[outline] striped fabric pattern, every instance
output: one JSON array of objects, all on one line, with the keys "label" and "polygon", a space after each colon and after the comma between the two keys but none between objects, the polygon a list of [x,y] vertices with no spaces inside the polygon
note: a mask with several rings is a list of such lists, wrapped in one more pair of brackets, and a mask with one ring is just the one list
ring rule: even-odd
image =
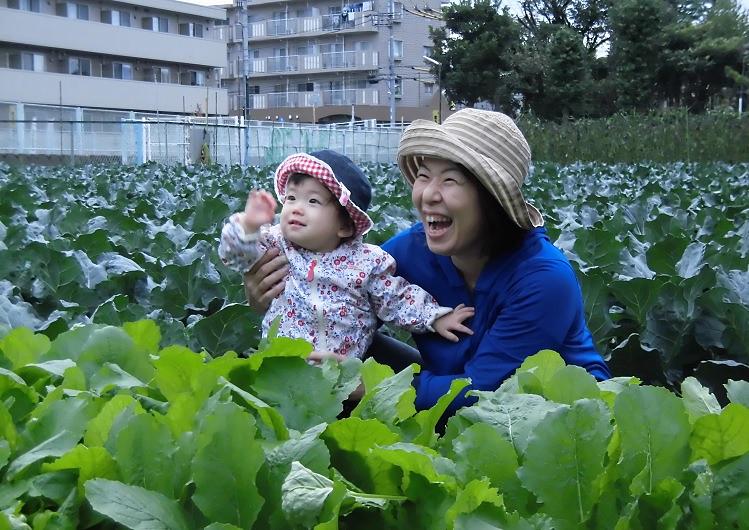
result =
[{"label": "striped fabric pattern", "polygon": [[431,157],[449,160],[461,164],[469,170],[496,199],[515,223],[522,228],[530,229],[544,225],[544,221],[539,211],[525,200],[520,189],[529,172],[531,157],[530,146],[511,118],[501,113],[474,109],[463,109],[448,117],[441,126],[429,120],[416,120],[405,130],[400,142],[398,154],[398,165],[410,186],[414,183],[422,157]]}]

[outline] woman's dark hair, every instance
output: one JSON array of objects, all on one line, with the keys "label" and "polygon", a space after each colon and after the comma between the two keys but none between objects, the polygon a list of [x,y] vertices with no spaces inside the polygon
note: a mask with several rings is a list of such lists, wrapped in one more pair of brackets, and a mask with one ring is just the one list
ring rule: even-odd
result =
[{"label": "woman's dark hair", "polygon": [[[350,228],[355,232],[355,227],[354,222],[347,210],[343,205],[337,204],[338,208],[338,213],[339,219],[342,225]],[[298,185],[306,179],[313,178],[312,176],[301,173],[294,173],[289,176],[287,183],[287,189],[290,184]],[[346,242],[352,240],[353,236],[342,238],[342,242]],[[330,193],[331,197],[335,200],[332,193]]]},{"label": "woman's dark hair", "polygon": [[492,258],[518,249],[521,245],[528,232],[514,223],[504,209],[497,200],[468,169],[461,165],[462,172],[470,178],[476,185],[479,192],[479,206],[482,219],[482,254]]}]

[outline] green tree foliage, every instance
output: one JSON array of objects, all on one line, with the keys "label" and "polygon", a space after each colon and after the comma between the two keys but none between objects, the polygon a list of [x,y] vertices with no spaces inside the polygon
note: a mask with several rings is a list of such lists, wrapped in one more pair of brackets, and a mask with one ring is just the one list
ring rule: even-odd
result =
[{"label": "green tree foliage", "polygon": [[567,27],[580,35],[588,51],[595,54],[609,39],[608,14],[611,0],[521,0],[522,13],[519,17],[520,22],[528,33],[532,35],[538,35],[544,25],[548,24]]},{"label": "green tree foliage", "polygon": [[643,110],[653,107],[657,102],[658,87],[657,82],[658,72],[663,60],[665,41],[663,30],[672,20],[673,14],[663,0],[622,0],[616,3],[610,12],[612,35],[611,52],[610,56],[619,91],[618,96],[618,104],[622,107]]},{"label": "green tree foliage", "polygon": [[684,106],[698,110],[706,108],[712,99],[719,97],[735,84],[729,72],[740,70],[747,37],[747,17],[741,11],[736,0],[719,0],[700,10],[695,10],[689,3],[675,6],[677,22],[664,29],[665,43],[662,68],[659,77],[660,97],[669,104]]},{"label": "green tree foliage", "polygon": [[457,4],[451,4],[443,10],[445,26],[431,31],[434,42],[434,58],[442,63],[442,82],[450,99],[470,106],[481,100],[489,100],[501,108],[512,107],[515,90],[512,81],[507,74],[515,70],[514,61],[517,49],[520,43],[520,25],[506,10],[500,12],[487,0],[463,0]]},{"label": "green tree foliage", "polygon": [[703,111],[732,101],[745,84],[746,72],[744,65],[749,48],[749,23],[737,0],[718,0],[711,2],[662,0],[521,0],[519,14],[513,17],[500,0],[463,0],[458,4],[452,4],[443,9],[444,27],[434,30],[435,56],[442,64],[442,84],[451,100],[469,105],[487,100],[506,113],[523,109],[545,119],[609,116],[620,111],[647,111],[665,106],[685,107],[693,111]]}]

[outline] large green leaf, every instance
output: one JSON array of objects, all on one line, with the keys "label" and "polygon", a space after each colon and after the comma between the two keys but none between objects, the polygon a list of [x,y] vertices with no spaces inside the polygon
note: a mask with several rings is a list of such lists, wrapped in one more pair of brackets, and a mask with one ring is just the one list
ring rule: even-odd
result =
[{"label": "large green leaf", "polygon": [[616,398],[614,411],[622,446],[622,473],[631,481],[630,488],[633,494],[652,493],[661,480],[671,477],[678,477],[687,464],[689,457],[689,438],[691,430],[684,406],[678,398],[663,388],[632,386],[622,391]]},{"label": "large green leaf", "polygon": [[713,487],[713,500],[712,504],[716,522],[716,528],[743,528],[749,518],[749,453],[744,455],[720,467],[716,472]]},{"label": "large green leaf", "polygon": [[749,453],[749,408],[741,404],[731,403],[718,413],[708,414],[703,416],[696,420],[690,441],[694,460],[704,458],[712,465],[727,459],[743,455]]},{"label": "large green leaf", "polygon": [[120,524],[133,530],[188,530],[189,527],[176,501],[156,492],[150,491],[143,488],[105,479],[92,479],[85,484],[86,497],[93,509]]},{"label": "large green leaf", "polygon": [[[175,449],[174,439],[168,427],[150,414],[137,414],[130,418],[128,422],[120,429],[114,442],[114,450],[113,455],[118,463],[122,479],[125,483],[139,486],[151,491],[159,492],[171,498],[176,498],[183,485],[174,483],[174,478],[180,476],[179,470],[174,468],[173,453]],[[165,473],[164,469],[169,469],[170,473]]]},{"label": "large green leaf", "polygon": [[233,524],[242,528],[250,528],[256,519],[264,501],[256,485],[256,476],[265,458],[260,445],[255,439],[256,429],[254,419],[245,411],[233,403],[220,403],[203,420],[199,437],[199,446],[193,462],[193,480],[195,484],[195,492],[192,497],[194,502],[205,516],[211,521]]},{"label": "large green leaf", "polygon": [[[335,390],[335,384],[325,377],[320,368],[307,364],[304,359],[297,357],[267,357],[263,362],[256,374],[252,387],[258,397],[277,408],[284,418],[287,426],[302,431],[322,422],[332,422],[342,410],[342,403]],[[314,396],[314,400],[310,400],[309,396]]]},{"label": "large green leaf", "polygon": [[524,462],[518,473],[523,485],[535,494],[543,504],[542,510],[553,517],[567,528],[579,528],[588,520],[601,492],[600,476],[603,470],[607,447],[612,431],[610,414],[605,404],[598,400],[584,399],[575,402],[572,406],[560,408],[551,412],[537,425],[525,451]]},{"label": "large green leaf", "polygon": [[[379,381],[374,388],[367,386],[366,393],[352,413],[352,415],[364,419],[374,418],[390,425],[400,422],[414,415],[416,411],[414,406],[415,390],[412,385],[414,373],[418,368],[414,364],[396,374]],[[370,367],[377,363],[373,359],[369,359],[361,366],[362,376],[366,385],[368,380],[367,373]]]},{"label": "large green leaf", "polygon": [[259,335],[262,318],[245,304],[228,304],[208,317],[198,320],[188,331],[196,342],[214,355],[221,355],[228,351],[235,351],[241,353],[246,352],[256,345]]},{"label": "large green leaf", "polygon": [[708,414],[719,414],[721,409],[720,405],[714,395],[706,388],[701,385],[698,380],[692,377],[688,377],[681,384],[682,399],[690,420],[692,424],[701,417]]},{"label": "large green leaf", "polygon": [[520,454],[524,453],[530,437],[538,424],[548,412],[558,409],[561,405],[549,402],[540,396],[527,394],[507,394],[499,391],[494,393],[488,392],[475,392],[479,397],[478,403],[474,406],[462,409],[458,412],[458,416],[467,420],[472,423],[483,422],[497,429],[500,434],[515,447],[516,451]]},{"label": "large green leaf", "polygon": [[19,328],[13,330],[7,335],[0,340],[0,351],[11,363],[11,369],[17,369],[27,364],[35,362],[38,358],[48,350],[50,346],[50,341],[45,335],[35,334],[28,328]]},{"label": "large green leaf", "polygon": [[322,436],[331,451],[331,464],[347,478],[364,491],[375,493],[396,495],[400,493],[400,474],[394,466],[371,455],[371,451],[377,446],[385,446],[398,441],[398,435],[392,432],[386,425],[374,419],[364,420],[357,418],[348,418],[329,424]]}]

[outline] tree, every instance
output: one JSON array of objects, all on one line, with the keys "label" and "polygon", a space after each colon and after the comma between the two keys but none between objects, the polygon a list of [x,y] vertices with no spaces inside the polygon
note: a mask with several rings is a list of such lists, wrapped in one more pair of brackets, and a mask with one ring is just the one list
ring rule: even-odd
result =
[{"label": "tree", "polygon": [[611,0],[524,0],[520,2],[522,13],[519,17],[520,22],[529,35],[537,35],[544,25],[565,26],[580,35],[587,50],[592,54],[597,54],[609,39],[608,13],[610,8]]},{"label": "tree", "polygon": [[517,60],[518,91],[522,94],[524,106],[538,116],[547,119],[556,119],[588,115],[590,94],[592,88],[590,71],[591,65],[590,55],[584,44],[581,36],[569,27],[544,23],[538,29],[536,35],[526,40]]},{"label": "tree", "polygon": [[512,73],[515,69],[515,58],[520,42],[520,26],[507,10],[500,11],[487,0],[463,0],[458,4],[451,4],[443,9],[444,27],[430,30],[434,44],[433,58],[441,63],[442,85],[450,99],[470,106],[482,100],[488,100],[507,112],[511,112],[517,105]]},{"label": "tree", "polygon": [[617,0],[610,11],[610,19],[612,35],[610,57],[613,73],[616,79],[618,94],[617,102],[620,107],[646,110],[655,106],[658,99],[658,73],[663,60],[665,44],[664,28],[673,21],[673,12],[663,0]]},{"label": "tree", "polygon": [[704,110],[712,100],[734,84],[731,72],[736,72],[741,68],[748,32],[747,19],[735,0],[717,0],[701,10],[696,10],[688,6],[677,5],[677,22],[666,28],[663,61],[659,77],[662,98],[670,104],[684,106],[694,110]]}]

